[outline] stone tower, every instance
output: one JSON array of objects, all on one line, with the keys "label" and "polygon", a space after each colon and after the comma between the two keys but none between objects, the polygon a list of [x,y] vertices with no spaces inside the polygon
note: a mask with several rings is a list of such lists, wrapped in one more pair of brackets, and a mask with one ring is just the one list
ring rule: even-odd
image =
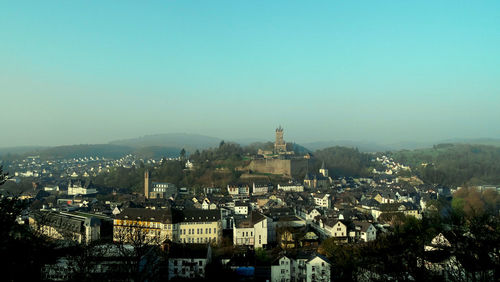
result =
[{"label": "stone tower", "polygon": [[287,152],[286,151],[286,144],[283,138],[283,129],[280,125],[276,130],[276,140],[274,145],[274,149],[275,153]]},{"label": "stone tower", "polygon": [[325,177],[329,177],[328,173],[328,169],[325,166],[325,164],[323,160],[321,168],[319,169],[319,173]]},{"label": "stone tower", "polygon": [[146,170],[144,174],[144,194],[145,198],[149,198],[149,183],[150,183],[149,179],[150,175],[149,170]]}]

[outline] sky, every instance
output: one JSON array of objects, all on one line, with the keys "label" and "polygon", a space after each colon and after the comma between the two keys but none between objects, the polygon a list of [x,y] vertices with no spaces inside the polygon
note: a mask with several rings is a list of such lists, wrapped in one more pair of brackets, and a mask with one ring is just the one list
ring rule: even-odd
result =
[{"label": "sky", "polygon": [[192,1],[188,0],[138,1],[0,1],[0,118],[3,129],[0,135],[0,146],[49,145],[106,143],[113,140],[163,133],[195,133],[227,139],[274,139],[274,128],[281,124],[285,129],[285,139],[297,142],[336,140],[352,140],[368,142],[428,141],[456,138],[500,138],[500,1],[261,1]]}]

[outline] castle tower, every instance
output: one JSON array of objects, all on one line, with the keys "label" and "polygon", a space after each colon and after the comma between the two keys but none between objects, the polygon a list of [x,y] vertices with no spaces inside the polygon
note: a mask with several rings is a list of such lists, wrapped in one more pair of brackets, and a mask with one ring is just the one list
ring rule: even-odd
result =
[{"label": "castle tower", "polygon": [[150,184],[149,179],[150,175],[149,170],[146,170],[144,174],[144,194],[145,198],[149,198],[149,182]]},{"label": "castle tower", "polygon": [[319,173],[325,177],[329,177],[328,174],[328,170],[325,166],[325,164],[323,160],[321,168],[319,169]]},{"label": "castle tower", "polygon": [[274,149],[275,153],[286,152],[286,144],[283,138],[283,129],[280,125],[276,130],[276,140],[274,145]]}]

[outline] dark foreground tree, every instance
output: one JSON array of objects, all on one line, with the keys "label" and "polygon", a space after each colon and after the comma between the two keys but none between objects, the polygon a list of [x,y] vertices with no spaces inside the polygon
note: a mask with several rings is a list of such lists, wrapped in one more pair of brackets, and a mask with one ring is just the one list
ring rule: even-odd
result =
[{"label": "dark foreground tree", "polygon": [[[17,223],[18,218],[27,207],[27,202],[20,200],[16,196],[9,197],[1,195],[0,198],[0,255],[3,259],[3,263],[0,264],[0,271],[3,281],[15,281],[19,280],[26,281],[36,281],[41,279],[41,269],[45,263],[55,260],[55,258],[52,246],[42,238],[34,236],[25,225]],[[0,167],[0,185],[5,183],[7,173],[3,173],[2,167]]]}]

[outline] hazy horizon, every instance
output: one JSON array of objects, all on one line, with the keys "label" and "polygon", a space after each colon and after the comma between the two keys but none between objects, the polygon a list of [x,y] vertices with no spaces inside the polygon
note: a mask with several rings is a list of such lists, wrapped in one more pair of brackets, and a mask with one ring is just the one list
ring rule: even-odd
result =
[{"label": "hazy horizon", "polygon": [[101,144],[116,140],[166,133],[191,133],[231,140],[249,138],[273,141],[275,128],[281,124],[285,129],[285,141],[301,143],[346,140],[386,144],[402,142],[434,142],[450,139],[500,138],[500,62],[499,1],[420,1],[416,3],[397,1],[359,1],[355,2],[323,1],[308,3],[297,1],[185,1],[120,2],[84,1],[0,1],[0,50],[1,120],[4,127],[0,147],[87,144]]}]

